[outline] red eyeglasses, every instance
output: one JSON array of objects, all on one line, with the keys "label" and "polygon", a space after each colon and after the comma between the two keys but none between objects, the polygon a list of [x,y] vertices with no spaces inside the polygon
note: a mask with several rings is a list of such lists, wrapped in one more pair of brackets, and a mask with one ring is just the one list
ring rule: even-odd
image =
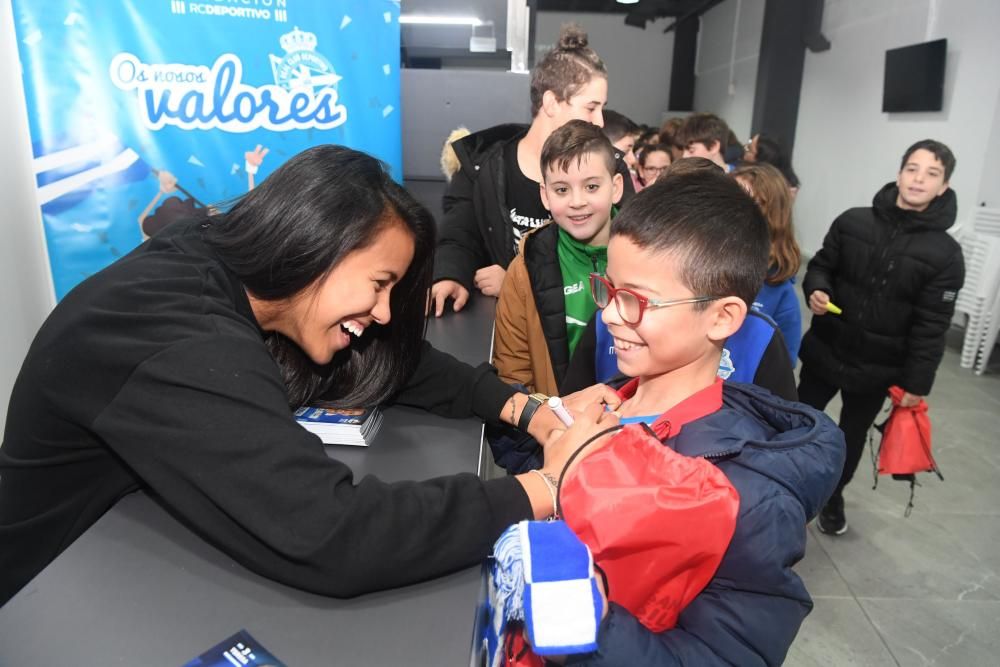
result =
[{"label": "red eyeglasses", "polygon": [[590,279],[591,289],[594,300],[599,309],[603,309],[614,299],[620,317],[626,323],[635,327],[640,323],[646,310],[685,304],[701,303],[716,300],[720,297],[704,296],[672,300],[656,300],[648,298],[626,288],[616,288],[605,278],[595,273],[590,273]]}]

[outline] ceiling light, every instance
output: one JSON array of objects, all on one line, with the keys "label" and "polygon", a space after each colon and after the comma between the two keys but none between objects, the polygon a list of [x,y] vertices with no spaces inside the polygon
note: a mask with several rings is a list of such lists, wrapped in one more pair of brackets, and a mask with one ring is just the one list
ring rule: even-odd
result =
[{"label": "ceiling light", "polygon": [[399,22],[403,24],[434,25],[460,25],[479,26],[483,25],[483,21],[475,17],[461,16],[422,15],[400,15]]}]

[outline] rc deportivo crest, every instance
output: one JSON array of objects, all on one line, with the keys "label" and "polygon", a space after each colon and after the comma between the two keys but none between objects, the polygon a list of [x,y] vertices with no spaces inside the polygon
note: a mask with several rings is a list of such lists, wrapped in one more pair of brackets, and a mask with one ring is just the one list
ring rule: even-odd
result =
[{"label": "rc deportivo crest", "polygon": [[283,57],[269,55],[275,83],[289,90],[300,90],[307,89],[310,93],[329,87],[334,88],[342,78],[336,74],[332,65],[324,56],[316,51],[317,39],[314,33],[302,31],[296,26],[293,31],[280,36],[279,43],[286,53]]},{"label": "rc deportivo crest", "polygon": [[717,374],[719,378],[728,379],[736,370],[729,350],[724,347]]}]

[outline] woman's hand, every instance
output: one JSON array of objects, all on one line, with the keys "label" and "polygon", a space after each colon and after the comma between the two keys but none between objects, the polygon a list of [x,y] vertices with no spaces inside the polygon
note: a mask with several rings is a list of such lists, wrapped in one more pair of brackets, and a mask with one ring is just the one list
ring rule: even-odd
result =
[{"label": "woman's hand", "polygon": [[[522,485],[529,498],[535,519],[542,519],[552,515],[555,509],[555,497],[557,490],[552,483],[544,479],[558,481],[574,453],[586,444],[580,454],[574,457],[567,470],[571,471],[579,461],[607,444],[613,432],[595,439],[601,432],[618,425],[619,421],[616,415],[605,410],[603,404],[595,403],[574,414],[574,424],[543,447],[544,462],[540,471],[542,475],[531,473],[520,474],[515,477]],[[539,409],[539,414],[543,409],[551,414],[547,407]],[[532,422],[540,416],[537,412]]]},{"label": "woman's hand", "polygon": [[562,398],[563,405],[567,407],[571,412],[584,410],[586,407],[595,403],[602,403],[608,407],[611,411],[615,411],[620,407],[622,400],[616,391],[610,387],[604,384],[597,384],[590,387],[586,388]]},{"label": "woman's hand", "polygon": [[[571,456],[585,443],[599,433],[618,425],[619,419],[614,413],[606,411],[603,404],[594,403],[582,410],[574,413],[574,423],[562,434],[543,448],[544,461],[542,471],[551,473],[558,479]],[[608,442],[608,435],[593,441],[575,458],[569,468],[570,471],[580,460]]]},{"label": "woman's hand", "polygon": [[468,290],[459,283],[452,280],[442,280],[433,284],[429,295],[427,311],[433,308],[435,317],[441,317],[444,311],[445,305],[448,298],[454,299],[453,309],[456,313],[464,307],[468,300],[469,294]]}]

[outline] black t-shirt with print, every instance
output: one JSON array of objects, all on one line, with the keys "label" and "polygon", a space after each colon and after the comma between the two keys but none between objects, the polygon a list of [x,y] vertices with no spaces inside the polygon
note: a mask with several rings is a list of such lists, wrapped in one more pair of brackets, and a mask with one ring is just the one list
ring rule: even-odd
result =
[{"label": "black t-shirt with print", "polygon": [[515,254],[522,235],[549,222],[551,217],[541,200],[538,183],[524,175],[518,164],[517,155],[517,142],[511,142],[504,148],[504,157],[506,176],[506,201],[513,230]]}]

